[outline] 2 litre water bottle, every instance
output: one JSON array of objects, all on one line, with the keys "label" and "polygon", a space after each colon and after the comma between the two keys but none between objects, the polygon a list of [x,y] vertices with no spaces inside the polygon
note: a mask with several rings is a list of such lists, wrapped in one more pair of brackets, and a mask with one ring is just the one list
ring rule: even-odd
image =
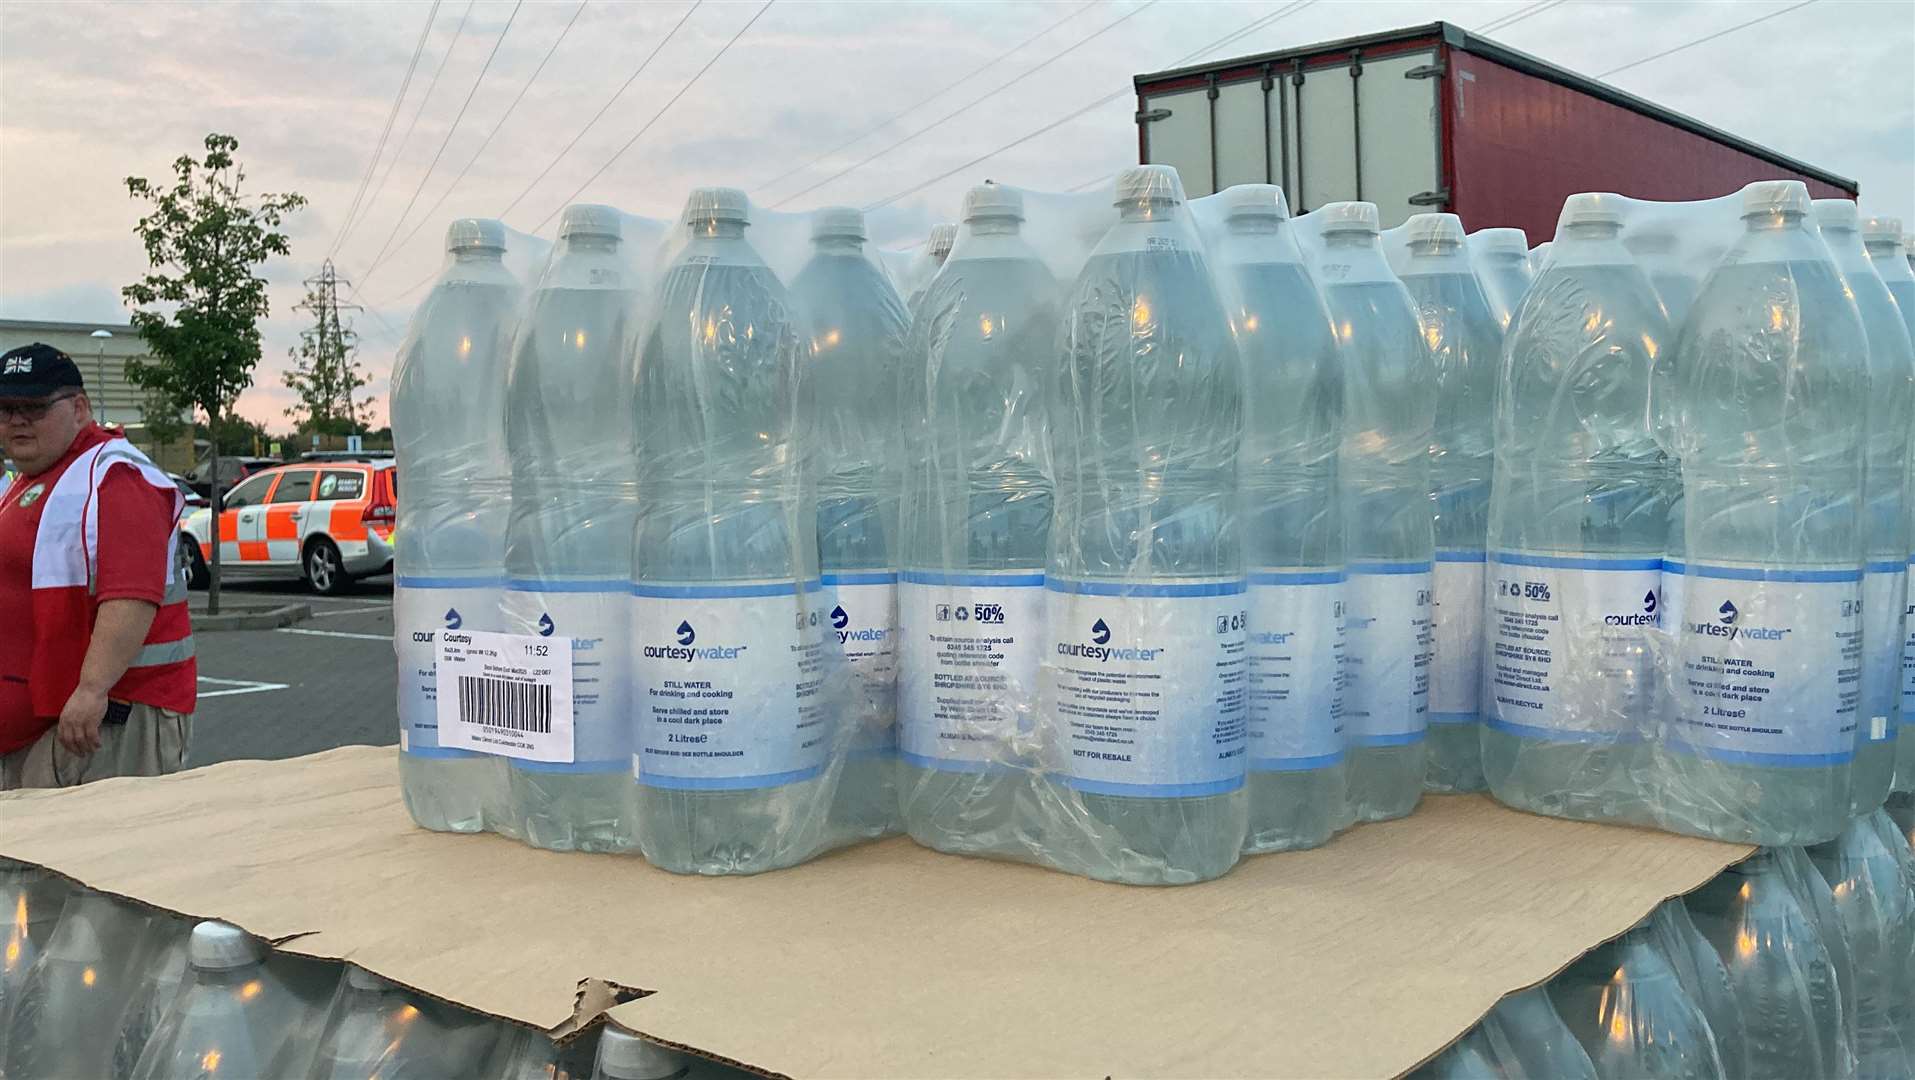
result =
[{"label": "2 litre water bottle", "polygon": [[570,205],[560,216],[559,241],[518,329],[510,368],[506,406],[506,444],[513,460],[511,512],[506,547],[505,625],[514,633],[571,639],[573,742],[559,760],[510,759],[510,779],[516,810],[530,844],[555,850],[624,851],[633,846],[627,598],[635,492],[626,327],[636,285],[620,254],[622,219],[610,206]]},{"label": "2 litre water bottle", "polygon": [[[1899,218],[1872,217],[1863,221],[1861,229],[1867,254],[1894,301],[1911,340],[1915,342],[1915,263],[1904,257],[1907,253]],[[1905,716],[1915,710],[1915,618],[1909,618],[1903,654],[1902,709]],[[1898,740],[1897,767],[1893,787],[1897,792],[1915,792],[1915,739]],[[1910,572],[1915,572],[1915,522],[1911,522]]]},{"label": "2 litre water bottle", "polygon": [[1142,165],[1120,173],[1115,193],[1120,219],[1092,251],[1064,305],[1049,427],[1057,490],[1046,583],[1048,635],[1039,714],[1054,780],[1070,792],[1059,797],[1082,812],[1071,829],[1056,829],[1048,854],[1057,866],[1088,876],[1131,883],[1180,883],[1217,877],[1235,864],[1245,836],[1246,585],[1238,508],[1237,462],[1242,428],[1240,358],[1174,169]]},{"label": "2 litre water bottle", "polygon": [[511,464],[504,435],[504,402],[512,325],[520,303],[520,286],[501,261],[507,244],[504,227],[497,221],[461,218],[449,227],[445,243],[451,260],[420,308],[392,376],[391,408],[397,461],[406,489],[395,534],[394,640],[399,662],[400,772],[402,793],[414,821],[431,830],[470,832],[488,828],[514,836],[523,832],[511,811],[505,764],[491,755],[440,745],[436,687],[435,640],[440,629],[501,631],[500,598],[504,575],[506,530],[511,508]]},{"label": "2 litre water bottle", "polygon": [[921,299],[930,288],[931,283],[947,261],[954,247],[960,226],[952,223],[940,223],[933,226],[928,235],[926,247],[919,260],[913,263],[910,275],[911,287],[907,302],[907,310],[915,312]]},{"label": "2 litre water bottle", "polygon": [[591,1080],[679,1080],[689,1075],[691,1063],[683,1056],[627,1032],[607,1027],[601,1036]]},{"label": "2 litre water bottle", "polygon": [[500,1035],[496,1024],[478,1015],[452,1009],[398,986],[356,965],[348,965],[330,1004],[306,1080],[372,1080],[376,1078],[443,1080],[474,1076],[490,1054]]},{"label": "2 litre water bottle", "polygon": [[1716,1038],[1699,1006],[1687,993],[1646,920],[1617,939],[1598,946],[1575,961],[1546,986],[1560,1016],[1584,1048],[1602,1080],[1725,1080],[1726,1075]]},{"label": "2 litre water bottle", "polygon": [[1345,777],[1342,708],[1345,584],[1342,519],[1337,488],[1337,455],[1341,434],[1343,377],[1327,311],[1302,262],[1281,189],[1267,185],[1241,185],[1226,189],[1227,217],[1215,261],[1244,367],[1244,436],[1240,460],[1249,604],[1248,771],[1248,853],[1312,847],[1326,842],[1344,818]]},{"label": "2 litre water bottle", "polygon": [[1473,260],[1492,313],[1501,328],[1506,330],[1534,278],[1529,262],[1527,238],[1523,230],[1514,228],[1487,228],[1468,234],[1467,241],[1469,254]]},{"label": "2 litre water bottle", "polygon": [[1826,246],[1808,225],[1809,199],[1800,181],[1752,183],[1742,193],[1743,236],[1703,284],[1676,348],[1676,433],[1682,463],[1686,554],[1669,752],[1662,755],[1669,779],[1658,801],[1659,823],[1675,831],[1774,845],[1822,841],[1838,834],[1848,815],[1858,716],[1864,529],[1861,505],[1869,379],[1865,332]]},{"label": "2 litre water bottle", "polygon": [[132,1080],[200,1080],[219,1077],[273,1077],[294,1075],[314,1051],[326,999],[309,980],[290,981],[269,965],[264,945],[232,926],[207,920],[192,928],[188,946],[190,973],[133,1070]]},{"label": "2 litre water bottle", "polygon": [[1414,215],[1405,226],[1408,246],[1399,276],[1412,297],[1437,376],[1436,417],[1431,452],[1431,494],[1436,546],[1432,601],[1432,654],[1429,679],[1429,744],[1425,787],[1438,792],[1473,792],[1486,786],[1480,758],[1485,546],[1493,453],[1494,411],[1503,335],[1465,250],[1460,218],[1449,214]]},{"label": "2 litre water bottle", "polygon": [[1915,944],[1915,900],[1903,875],[1903,862],[1885,840],[1894,828],[1880,811],[1853,819],[1837,839],[1808,848],[1807,854],[1817,872],[1831,886],[1831,897],[1853,959],[1852,996],[1855,1007],[1851,1024],[1857,1035],[1855,1049],[1862,1077],[1906,1076],[1915,1068],[1915,1049],[1909,1046],[1903,1024],[1915,1002],[1915,967],[1908,962]]},{"label": "2 litre water bottle", "polygon": [[1503,1075],[1558,1080],[1596,1080],[1597,1074],[1588,1055],[1561,1017],[1544,987],[1538,986],[1504,996],[1482,1023],[1497,1061],[1504,1069]]},{"label": "2 litre water bottle", "polygon": [[1321,208],[1323,246],[1317,274],[1338,340],[1344,377],[1343,422],[1338,479],[1349,577],[1346,592],[1346,684],[1344,702],[1350,809],[1358,820],[1375,821],[1407,815],[1420,799],[1426,767],[1434,537],[1430,500],[1430,449],[1434,432],[1437,379],[1412,298],[1388,267],[1377,242],[1377,211],[1373,204],[1343,202]]},{"label": "2 litre water bottle", "polygon": [[1677,236],[1670,225],[1660,222],[1649,222],[1624,232],[1623,244],[1644,272],[1663,305],[1668,322],[1673,329],[1682,326],[1701,282],[1683,266],[1679,257]]},{"label": "2 litre water bottle", "polygon": [[1052,517],[1052,481],[1045,448],[1045,386],[1053,367],[1059,287],[1022,234],[1023,202],[1017,191],[989,184],[972,188],[965,197],[963,239],[915,309],[904,373],[904,476],[900,550],[898,691],[900,809],[906,829],[918,843],[943,851],[1029,857],[1032,834],[1021,830],[1012,811],[1029,800],[1035,766],[1031,734],[1044,634],[1044,568]]},{"label": "2 litre water bottle", "polygon": [[813,224],[813,255],[793,281],[791,295],[809,320],[810,394],[815,403],[813,463],[817,474],[818,544],[824,592],[817,605],[829,614],[826,633],[829,698],[842,712],[837,740],[845,758],[831,813],[833,834],[872,838],[897,830],[896,793],[891,779],[896,757],[896,679],[898,516],[901,469],[899,404],[908,313],[879,268],[864,254],[865,226],[861,211],[834,207],[816,213]]},{"label": "2 litre water bottle", "polygon": [[830,792],[827,782],[836,721],[820,700],[825,623],[818,566],[819,520],[806,473],[813,444],[805,413],[803,355],[786,290],[745,237],[751,210],[742,191],[703,187],[692,192],[682,219],[688,241],[666,271],[639,351],[635,398],[639,503],[630,574],[639,848],[652,864],[680,873],[752,873],[801,862],[823,843]]},{"label": "2 litre water bottle", "polygon": [[1497,414],[1494,485],[1490,507],[1484,765],[1493,794],[1508,805],[1545,814],[1592,820],[1648,821],[1650,752],[1645,741],[1655,730],[1655,652],[1668,507],[1675,480],[1673,465],[1655,441],[1649,420],[1652,365],[1670,343],[1661,303],[1620,240],[1621,216],[1614,195],[1578,193],[1565,202],[1553,252],[1507,334]]}]

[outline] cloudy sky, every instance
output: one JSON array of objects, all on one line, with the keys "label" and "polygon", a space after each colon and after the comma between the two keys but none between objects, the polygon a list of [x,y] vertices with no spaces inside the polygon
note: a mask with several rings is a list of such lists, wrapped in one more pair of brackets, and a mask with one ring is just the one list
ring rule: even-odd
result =
[{"label": "cloudy sky", "polygon": [[[798,195],[787,207],[876,203],[1023,136],[1292,3],[1158,0],[880,3],[687,0],[471,0],[367,4],[17,3],[0,1],[0,317],[125,321],[118,290],[145,269],[123,177],[159,177],[210,130],[238,136],[253,190],[302,192],[311,203],[290,225],[294,257],[269,264],[273,305],[263,365],[241,411],[278,429],[289,397],[278,380],[301,320],[290,308],[329,251],[369,311],[356,320],[378,397],[407,318],[439,261],[444,222],[456,215],[500,216],[520,230],[550,233],[557,209],[570,199],[612,203],[637,214],[670,216],[695,183],[740,185],[767,203]],[[1443,19],[1471,29],[1514,16],[1493,38],[1585,74],[1604,72],[1776,11],[1774,18],[1616,74],[1615,85],[1861,182],[1865,209],[1915,220],[1915,11],[1907,0],[1388,2],[1384,0],[1314,0],[1217,51],[1215,59]],[[1126,95],[899,201],[908,216],[947,217],[965,186],[983,177],[1058,190],[1102,176],[1135,159],[1134,99]],[[393,104],[423,30],[421,58],[395,115]],[[375,164],[358,215],[347,217],[370,163]],[[767,186],[768,181],[829,150],[820,162]],[[372,158],[390,114],[396,117],[376,164]]]}]

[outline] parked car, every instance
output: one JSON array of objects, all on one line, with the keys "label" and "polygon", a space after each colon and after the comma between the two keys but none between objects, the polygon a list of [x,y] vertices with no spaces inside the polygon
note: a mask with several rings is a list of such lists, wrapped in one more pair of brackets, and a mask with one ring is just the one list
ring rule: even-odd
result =
[{"label": "parked car", "polygon": [[180,491],[183,497],[186,509],[190,513],[193,509],[210,506],[208,498],[196,490],[185,477],[175,473],[167,473],[168,478],[173,482]]},{"label": "parked car", "polygon": [[[390,571],[393,558],[392,534],[396,520],[397,472],[392,461],[289,464],[251,474],[227,493],[217,532],[223,574],[300,577],[316,592],[329,596],[345,591],[356,578]],[[189,513],[181,525],[181,564],[192,588],[206,587],[214,537],[210,507]]]},{"label": "parked car", "polygon": [[[219,460],[219,475],[221,490],[229,491],[242,481],[261,471],[282,464],[277,458],[248,456],[222,456]],[[205,497],[211,498],[212,461],[209,457],[203,459],[184,475],[191,487]]]}]

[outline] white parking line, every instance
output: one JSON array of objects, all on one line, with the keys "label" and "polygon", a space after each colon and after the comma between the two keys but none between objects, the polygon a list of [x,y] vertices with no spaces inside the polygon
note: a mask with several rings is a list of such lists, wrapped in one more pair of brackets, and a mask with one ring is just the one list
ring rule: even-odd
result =
[{"label": "white parking line", "polygon": [[391,611],[393,607],[389,604],[385,605],[344,609],[326,610],[313,613],[312,617],[316,618]]},{"label": "white parking line", "polygon": [[283,684],[242,680],[222,679],[204,676],[199,676],[199,683],[225,686],[229,689],[198,692],[197,697],[201,699],[273,691],[287,689],[290,684]]},{"label": "white parking line", "polygon": [[301,628],[280,628],[275,632],[290,634],[377,641],[391,641],[391,635],[344,632]]}]

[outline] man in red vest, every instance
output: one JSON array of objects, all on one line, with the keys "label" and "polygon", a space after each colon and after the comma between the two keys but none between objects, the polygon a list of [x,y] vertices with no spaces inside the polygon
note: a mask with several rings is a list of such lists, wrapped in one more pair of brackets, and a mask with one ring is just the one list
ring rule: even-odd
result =
[{"label": "man in red vest", "polygon": [[117,431],[95,424],[78,366],[62,351],[37,343],[0,355],[0,444],[18,472],[0,496],[0,789],[72,785],[110,776],[163,774],[180,769],[189,740],[198,679],[183,578],[175,566],[175,535],[184,500],[175,485]]}]

